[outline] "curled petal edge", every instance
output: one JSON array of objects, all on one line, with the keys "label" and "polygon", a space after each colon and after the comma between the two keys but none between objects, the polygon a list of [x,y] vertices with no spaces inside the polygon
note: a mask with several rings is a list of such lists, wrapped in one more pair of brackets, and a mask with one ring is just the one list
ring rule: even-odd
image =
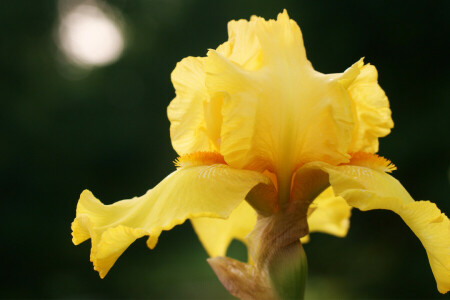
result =
[{"label": "curled petal edge", "polygon": [[415,201],[396,179],[382,171],[364,166],[355,166],[351,165],[333,166],[323,163],[314,162],[307,164],[304,168],[320,169],[329,175],[329,181],[336,195],[344,198],[348,204],[363,211],[375,209],[383,209],[390,210],[398,214],[419,239],[425,248],[433,274],[437,284],[437,288],[440,293],[447,293],[450,289],[450,221],[446,215],[440,211],[435,204],[429,201]]},{"label": "curled petal edge", "polygon": [[76,245],[90,238],[92,239],[91,258],[95,269],[103,279],[125,249],[138,238],[148,234],[147,244],[150,249],[154,248],[162,231],[169,230],[175,226],[181,224],[187,219],[203,217],[226,219],[230,214],[245,198],[248,192],[256,185],[261,182],[270,183],[270,179],[260,173],[246,170],[237,170],[223,164],[216,164],[181,168],[171,174],[154,188],[141,197],[119,201],[110,205],[104,205],[89,191],[84,191],[81,195],[77,207],[76,217],[72,224],[72,231],[73,241]]}]

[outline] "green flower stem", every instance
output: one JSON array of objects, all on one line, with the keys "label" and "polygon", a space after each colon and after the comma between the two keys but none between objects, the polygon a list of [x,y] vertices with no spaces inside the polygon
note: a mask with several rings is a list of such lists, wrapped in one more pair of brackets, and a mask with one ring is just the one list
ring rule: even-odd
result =
[{"label": "green flower stem", "polygon": [[304,299],[305,290],[307,275],[307,261],[305,252],[299,240],[297,243],[293,243],[279,250],[272,258],[268,266],[269,277],[273,288],[278,295],[280,299]]}]

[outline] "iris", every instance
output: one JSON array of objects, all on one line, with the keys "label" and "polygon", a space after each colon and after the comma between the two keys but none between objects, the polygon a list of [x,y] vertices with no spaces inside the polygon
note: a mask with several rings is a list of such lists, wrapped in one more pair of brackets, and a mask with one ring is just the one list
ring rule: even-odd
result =
[{"label": "iris", "polygon": [[[125,249],[138,238],[148,235],[147,246],[154,248],[161,233],[189,219],[210,256],[209,263],[230,293],[241,298],[302,297],[306,266],[306,260],[302,246],[309,238],[309,233],[319,231],[343,237],[347,234],[351,207],[363,210],[386,209],[397,213],[417,236],[424,246],[440,293],[450,291],[450,220],[430,201],[414,201],[398,181],[389,175],[396,168],[390,161],[377,155],[379,138],[388,135],[393,125],[387,97],[377,82],[377,71],[375,67],[360,60],[342,73],[323,74],[315,70],[307,59],[299,26],[283,11],[275,21],[258,18],[228,22],[229,39],[215,50],[209,50],[206,57],[188,57],[179,62],[171,75],[176,94],[167,111],[171,124],[170,131],[173,147],[180,156],[175,162],[177,169],[143,196],[105,206],[87,190],[81,194],[72,228],[74,244],[78,244],[90,238],[92,242],[91,260],[102,279]],[[225,257],[227,247],[233,239],[242,240],[249,248],[250,258],[248,264]]]}]

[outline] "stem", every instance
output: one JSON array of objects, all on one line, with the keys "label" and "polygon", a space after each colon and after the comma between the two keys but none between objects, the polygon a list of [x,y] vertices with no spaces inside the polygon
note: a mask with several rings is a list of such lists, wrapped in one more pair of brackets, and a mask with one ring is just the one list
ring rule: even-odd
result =
[{"label": "stem", "polygon": [[281,299],[304,299],[305,290],[307,275],[307,261],[305,252],[300,242],[298,241],[287,246],[279,250],[274,256],[268,266],[269,276],[273,287]]}]

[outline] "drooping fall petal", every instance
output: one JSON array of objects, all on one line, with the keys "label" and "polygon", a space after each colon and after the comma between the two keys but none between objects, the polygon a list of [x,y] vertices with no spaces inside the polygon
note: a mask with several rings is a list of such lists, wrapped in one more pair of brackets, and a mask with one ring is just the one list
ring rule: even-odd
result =
[{"label": "drooping fall petal", "polygon": [[[375,209],[385,209],[390,210],[398,214],[416,235],[422,243],[427,253],[432,271],[436,280],[438,289],[442,294],[450,291],[450,222],[447,216],[438,209],[435,204],[428,201],[415,201],[397,180],[384,172],[387,164],[378,158],[370,159],[366,165],[360,158],[357,165],[332,166],[321,163],[311,163],[310,167],[317,167],[328,173],[330,183],[336,195],[343,197],[350,205],[364,211]],[[374,164],[377,160],[381,163],[378,167]]]},{"label": "drooping fall petal", "polygon": [[312,203],[310,207],[312,209],[312,213],[308,216],[307,220],[310,233],[315,232],[320,232],[342,237],[346,237],[350,224],[351,208],[343,198],[338,196],[335,196],[331,187],[329,187],[318,196]]},{"label": "drooping fall petal", "polygon": [[104,277],[117,259],[132,242],[145,235],[150,236],[146,244],[152,249],[156,244],[159,236],[163,230],[169,230],[189,218],[204,217],[227,218],[234,209],[244,200],[247,193],[257,184],[262,182],[269,183],[270,179],[260,173],[244,170],[237,170],[223,164],[207,165],[198,165],[186,163],[187,167],[182,167],[168,176],[154,188],[150,190],[143,196],[117,202],[111,205],[104,205],[88,191],[83,192],[78,203],[76,217],[72,225],[74,245],[91,238],[92,242],[91,257],[95,269]]},{"label": "drooping fall petal", "polygon": [[194,228],[200,240],[208,253],[212,257],[221,256],[225,256],[229,245],[233,239],[241,240],[248,247],[247,235],[254,229],[257,219],[257,215],[262,216],[272,215],[276,209],[276,190],[271,181],[269,182],[262,182],[256,185],[248,192],[244,201],[233,211],[227,219],[207,218],[196,218],[191,220]]},{"label": "drooping fall petal", "polygon": [[256,213],[252,207],[245,201],[242,201],[237,208],[233,210],[233,211],[227,219],[207,218],[196,218],[191,220],[196,233],[210,257],[225,256],[229,245],[234,238],[246,244],[245,238],[255,225],[256,223]]}]

